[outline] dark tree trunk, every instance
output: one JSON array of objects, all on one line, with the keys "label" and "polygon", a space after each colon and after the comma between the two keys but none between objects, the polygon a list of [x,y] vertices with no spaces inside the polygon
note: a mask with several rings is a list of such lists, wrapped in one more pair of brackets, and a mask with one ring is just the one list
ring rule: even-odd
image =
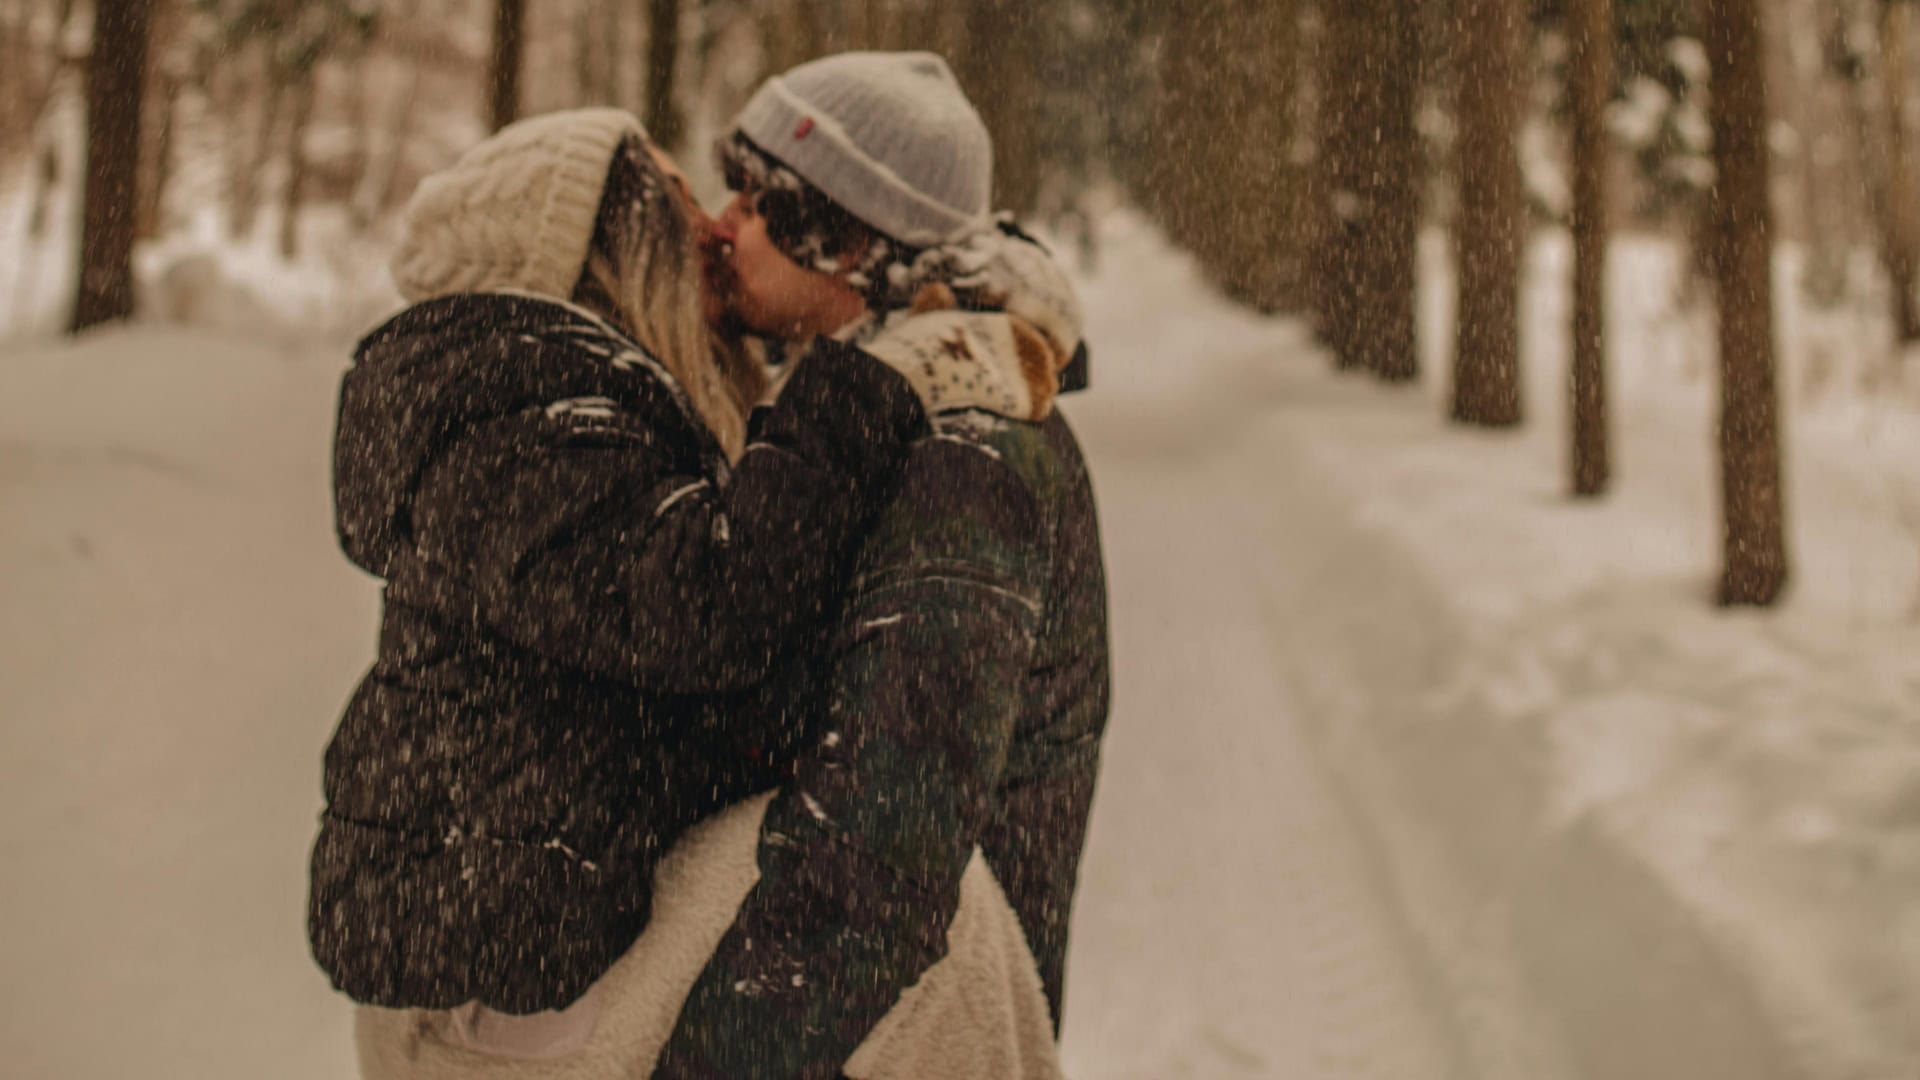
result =
[{"label": "dark tree trunk", "polygon": [[366,192],[372,159],[371,145],[373,124],[370,84],[370,49],[362,47],[348,54],[345,76],[346,96],[343,109],[350,132],[347,153],[341,172],[351,180],[345,196],[346,211],[356,228],[363,229],[368,225]]},{"label": "dark tree trunk", "polygon": [[58,87],[61,77],[73,61],[66,53],[67,28],[74,14],[75,0],[60,0],[54,5],[51,32],[47,46],[26,32],[25,25],[31,21],[30,13],[20,13],[22,23],[9,51],[5,74],[0,76],[0,92],[8,96],[0,105],[0,118],[11,118],[11,124],[0,125],[0,155],[16,150],[14,139],[31,146],[40,138],[42,118]]},{"label": "dark tree trunk", "polygon": [[1572,24],[1569,87],[1573,117],[1573,222],[1574,256],[1571,387],[1572,423],[1572,491],[1578,497],[1592,497],[1606,492],[1610,478],[1605,331],[1605,283],[1609,232],[1607,217],[1608,134],[1605,120],[1613,85],[1613,0],[1574,0],[1571,7]]},{"label": "dark tree trunk", "polygon": [[757,6],[760,35],[767,76],[780,74],[801,63],[821,55],[828,35],[825,16],[821,9],[821,0],[760,0]]},{"label": "dark tree trunk", "polygon": [[163,73],[149,80],[143,104],[145,112],[142,123],[142,158],[140,169],[136,232],[138,240],[156,239],[161,232],[166,188],[171,178],[174,137],[174,113],[180,82],[171,74]]},{"label": "dark tree trunk", "polygon": [[1704,0],[1706,40],[1712,67],[1710,110],[1717,178],[1712,193],[1714,263],[1718,294],[1722,395],[1720,438],[1723,490],[1724,568],[1718,592],[1721,604],[1766,606],[1778,599],[1788,577],[1773,345],[1767,96],[1762,57],[1759,0]]},{"label": "dark tree trunk", "polygon": [[793,11],[794,39],[799,53],[792,63],[799,64],[832,52],[833,32],[825,0],[790,0]]},{"label": "dark tree trunk", "polygon": [[138,184],[139,196],[136,221],[136,241],[155,240],[161,232],[165,191],[171,177],[174,108],[181,84],[172,63],[184,11],[178,0],[153,0],[149,18],[149,42],[142,102],[142,148]]},{"label": "dark tree trunk", "polygon": [[1024,214],[1036,207],[1042,178],[1034,133],[1042,115],[1033,96],[1033,76],[1038,56],[1038,40],[1046,16],[1044,7],[1021,0],[974,0],[966,7],[965,46],[957,55],[957,76],[991,132],[995,154],[994,207]]},{"label": "dark tree trunk", "polygon": [[677,69],[681,43],[679,0],[649,0],[648,51],[646,94],[646,126],[655,141],[664,148],[677,149],[684,135],[684,122],[676,100]]},{"label": "dark tree trunk", "polygon": [[391,111],[395,117],[382,167],[382,176],[372,188],[373,197],[369,218],[391,211],[402,205],[407,193],[407,187],[412,178],[406,167],[406,152],[418,119],[420,108],[420,91],[423,81],[421,68],[416,65],[408,65],[405,88],[395,101]]},{"label": "dark tree trunk", "polygon": [[309,170],[305,152],[305,143],[317,96],[318,74],[315,68],[309,67],[301,74],[299,83],[294,89],[294,100],[286,144],[287,177],[282,199],[279,245],[282,255],[290,259],[298,253],[298,213],[304,199]]},{"label": "dark tree trunk", "polygon": [[132,251],[134,243],[140,152],[141,105],[149,33],[150,0],[97,0],[92,53],[87,66],[87,165],[78,285],[71,326],[74,333],[131,315],[133,306]]},{"label": "dark tree trunk", "polygon": [[1359,363],[1353,340],[1358,315],[1355,253],[1358,245],[1364,145],[1371,135],[1364,128],[1366,87],[1356,73],[1362,69],[1373,35],[1365,7],[1342,0],[1329,0],[1321,5],[1323,24],[1320,57],[1316,78],[1320,103],[1315,185],[1320,201],[1320,223],[1310,260],[1309,280],[1318,333],[1342,369]]},{"label": "dark tree trunk", "polygon": [[1457,224],[1458,298],[1453,419],[1490,428],[1518,425],[1522,418],[1518,330],[1518,305],[1524,198],[1517,140],[1521,102],[1520,63],[1525,12],[1519,0],[1457,0],[1456,17],[1459,51],[1457,59],[1460,215]]},{"label": "dark tree trunk", "polygon": [[859,37],[860,47],[878,50],[890,50],[898,47],[895,12],[889,0],[853,0],[860,14]]},{"label": "dark tree trunk", "polygon": [[490,103],[490,122],[493,130],[497,130],[517,120],[520,104],[520,80],[524,39],[525,0],[497,0],[492,55],[489,71]]},{"label": "dark tree trunk", "polygon": [[272,156],[272,148],[281,125],[287,89],[287,73],[274,56],[274,50],[270,41],[257,50],[261,56],[260,70],[265,94],[255,137],[250,143],[239,147],[231,220],[231,232],[236,237],[247,237],[252,234],[261,202],[261,181]]},{"label": "dark tree trunk", "polygon": [[578,104],[619,107],[619,53],[621,21],[616,0],[591,0],[579,9],[575,28],[580,84]]},{"label": "dark tree trunk", "polygon": [[1168,233],[1193,252],[1204,273],[1229,297],[1266,313],[1299,306],[1300,245],[1297,224],[1290,213],[1299,169],[1291,159],[1298,25],[1292,4],[1258,0],[1200,0],[1169,26],[1160,50],[1160,83],[1149,176],[1152,212]]},{"label": "dark tree trunk", "polygon": [[1422,169],[1421,143],[1415,124],[1420,69],[1416,9],[1397,0],[1365,0],[1352,6],[1368,10],[1371,42],[1356,73],[1363,84],[1358,196],[1359,226],[1354,253],[1357,314],[1351,329],[1352,363],[1390,382],[1410,381],[1418,377],[1417,294],[1417,251]]},{"label": "dark tree trunk", "polygon": [[1906,112],[1913,6],[1910,0],[1882,0],[1881,46],[1885,136],[1884,255],[1893,300],[1892,314],[1901,342],[1920,341],[1920,297],[1915,293],[1920,271],[1920,189],[1916,189],[1907,133]]}]

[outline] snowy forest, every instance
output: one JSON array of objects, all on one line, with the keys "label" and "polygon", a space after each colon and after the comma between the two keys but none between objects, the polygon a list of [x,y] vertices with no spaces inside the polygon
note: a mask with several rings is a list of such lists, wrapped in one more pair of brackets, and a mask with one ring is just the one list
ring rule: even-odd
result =
[{"label": "snowy forest", "polygon": [[1044,241],[1080,289],[1093,382],[1059,404],[1088,449],[1109,570],[1116,701],[1074,914],[1062,1052],[1068,1075],[1096,1080],[1299,1077],[1830,1080],[1920,1078],[1920,300],[1920,0],[0,0],[0,744],[0,1055],[18,1077],[354,1076],[349,1012],[306,955],[300,922],[322,747],[373,647],[380,587],[339,556],[327,486],[337,384],[355,340],[401,306],[386,265],[419,182],[513,120],[588,104],[632,111],[714,209],[728,198],[712,146],[766,77],[844,50],[928,50],[945,56],[994,139],[994,201]]}]

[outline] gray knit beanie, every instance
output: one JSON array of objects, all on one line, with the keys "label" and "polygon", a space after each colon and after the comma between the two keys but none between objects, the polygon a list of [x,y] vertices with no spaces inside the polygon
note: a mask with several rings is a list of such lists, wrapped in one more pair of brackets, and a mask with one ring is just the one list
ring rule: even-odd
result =
[{"label": "gray knit beanie", "polygon": [[993,165],[991,138],[943,59],[927,52],[855,52],[819,59],[767,80],[736,119],[735,128],[854,216],[900,243],[921,247],[939,244],[981,227],[989,216]]},{"label": "gray knit beanie", "polygon": [[512,123],[468,151],[452,166],[423,180],[403,214],[403,235],[389,266],[401,296],[413,302],[455,293],[515,289],[565,299],[572,294],[587,259],[608,174],[617,149],[626,138],[646,139],[645,129],[632,114],[612,108],[586,108],[550,113]]}]

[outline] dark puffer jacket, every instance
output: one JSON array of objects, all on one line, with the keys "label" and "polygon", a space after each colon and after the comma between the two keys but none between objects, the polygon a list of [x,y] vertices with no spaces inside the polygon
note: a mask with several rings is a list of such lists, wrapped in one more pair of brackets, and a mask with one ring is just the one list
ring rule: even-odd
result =
[{"label": "dark puffer jacket", "polygon": [[353,696],[325,757],[326,810],[311,862],[310,931],[315,956],[340,989],[361,1003],[438,1009],[470,1001],[521,1014],[572,1002],[626,950],[647,920],[652,863],[688,824],[784,777],[774,746],[803,727],[777,708],[694,709],[691,696],[736,693],[763,681],[792,637],[817,620],[842,589],[851,547],[895,483],[905,449],[927,426],[906,380],[853,350],[828,346],[803,363],[732,473],[670,378],[626,338],[578,308],[533,298],[489,294],[447,298],[411,308],[364,340],[342,386],[335,462],[338,533],[349,558],[387,582],[377,661]]},{"label": "dark puffer jacket", "polygon": [[662,1080],[829,1080],[903,992],[945,954],[965,866],[977,845],[1021,921],[1057,1024],[1063,1000],[1067,931],[1107,719],[1110,692],[1106,589],[1092,485],[1078,443],[1062,417],[1032,425],[964,413],[940,419],[938,434],[913,447],[896,501],[882,514],[858,559],[849,600],[823,659],[824,725],[767,811],[757,857],[761,876],[689,997],[654,1075]]}]

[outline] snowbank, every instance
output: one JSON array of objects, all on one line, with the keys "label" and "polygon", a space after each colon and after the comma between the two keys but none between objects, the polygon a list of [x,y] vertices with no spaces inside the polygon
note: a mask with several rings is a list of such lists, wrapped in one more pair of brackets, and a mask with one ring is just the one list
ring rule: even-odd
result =
[{"label": "snowbank", "polygon": [[11,1076],[103,1078],[145,1074],[336,1079],[353,1073],[345,1012],[308,956],[304,932],[304,862],[320,804],[319,757],[345,692],[371,655],[377,592],[339,557],[332,540],[327,451],[336,380],[346,354],[300,352],[205,332],[139,328],[0,355],[0,706],[7,720],[0,728],[0,843],[8,868],[0,888],[0,1037]]},{"label": "snowbank", "polygon": [[[1090,308],[1122,313],[1129,340],[1189,342],[1154,354],[1167,364],[1201,362],[1195,353],[1262,352],[1221,370],[1224,396],[1255,362],[1287,370],[1293,386],[1279,417],[1361,529],[1383,543],[1372,576],[1343,573],[1352,551],[1322,550],[1323,565],[1270,570],[1266,590],[1297,600],[1307,631],[1281,635],[1281,663],[1318,714],[1329,755],[1375,812],[1399,882],[1458,993],[1521,1011],[1534,994],[1575,1015],[1561,1049],[1591,1075],[1772,1076],[1796,1066],[1815,1076],[1910,1076],[1920,1060],[1920,916],[1908,901],[1920,881],[1920,426],[1915,374],[1880,337],[1884,320],[1857,307],[1822,313],[1797,304],[1792,251],[1781,256],[1781,357],[1795,588],[1781,612],[1727,615],[1708,606],[1718,555],[1711,320],[1681,297],[1675,247],[1629,236],[1617,244],[1609,298],[1616,470],[1614,495],[1586,506],[1566,498],[1566,241],[1543,235],[1530,252],[1524,338],[1529,426],[1509,435],[1452,428],[1443,423],[1452,287],[1442,240],[1427,238],[1423,278],[1424,380],[1405,393],[1331,375],[1326,357],[1303,353],[1279,323],[1264,336],[1233,332],[1207,296],[1130,268],[1170,263],[1150,240],[1121,233],[1109,260],[1131,269],[1090,282]],[[1541,1076],[1554,1053],[1508,1020],[1463,1016],[1480,1028],[1485,1075]],[[1262,528],[1289,528],[1284,508]]]}]

